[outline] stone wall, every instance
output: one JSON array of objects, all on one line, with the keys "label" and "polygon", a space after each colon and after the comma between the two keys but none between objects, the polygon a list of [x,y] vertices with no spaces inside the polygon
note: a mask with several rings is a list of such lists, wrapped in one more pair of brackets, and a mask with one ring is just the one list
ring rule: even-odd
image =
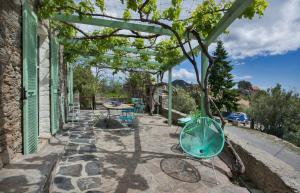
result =
[{"label": "stone wall", "polygon": [[266,152],[262,150],[256,148],[248,144],[236,136],[232,134],[227,133],[235,149],[241,158],[245,165],[246,170],[245,175],[251,179],[256,185],[266,193],[282,193],[280,192],[289,193],[300,193],[300,173],[296,171],[290,166]]},{"label": "stone wall", "polygon": [[[180,112],[173,109],[172,110],[172,122],[173,124],[177,124],[177,120],[179,119],[188,116],[185,114]],[[168,118],[168,108],[163,107],[161,108],[160,109],[160,113],[163,117]]]},{"label": "stone wall", "polygon": [[22,152],[22,103],[21,96],[22,74],[22,52],[21,45],[22,47],[21,30],[21,16],[22,12],[20,0],[0,0],[0,73],[0,169],[5,164],[7,164],[16,154]]}]

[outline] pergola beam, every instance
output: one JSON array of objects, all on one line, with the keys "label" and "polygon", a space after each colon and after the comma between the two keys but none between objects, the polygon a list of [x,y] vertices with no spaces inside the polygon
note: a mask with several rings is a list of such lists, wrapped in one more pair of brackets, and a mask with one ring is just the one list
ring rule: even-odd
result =
[{"label": "pergola beam", "polygon": [[[148,72],[152,74],[157,74],[158,72],[159,71],[151,70],[147,70],[137,67],[130,67],[126,66],[123,66],[116,68],[117,70],[133,72]],[[80,61],[90,61],[96,58],[93,56],[86,56],[84,57],[80,57]],[[115,69],[108,65],[98,64],[94,67],[96,67],[104,69]]]},{"label": "pergola beam", "polygon": [[[138,49],[133,47],[123,46],[114,46],[112,43],[110,50],[123,51],[130,53],[140,54],[152,56],[156,56],[158,53],[158,52],[148,49]],[[66,41],[69,43],[74,44],[82,42],[84,40],[70,39]],[[94,48],[96,47],[94,45],[90,45]]]},{"label": "pergola beam", "polygon": [[[152,65],[161,66],[161,64],[159,62],[155,61],[142,61],[141,59],[137,59],[125,57],[122,57],[120,58],[121,62],[132,62],[148,65]],[[115,58],[114,55],[105,54],[100,56],[100,57],[104,59],[113,59]],[[96,57],[95,56],[87,55],[85,56],[87,57],[82,57],[80,58],[85,58],[89,57],[91,59],[96,59]]]},{"label": "pergola beam", "polygon": [[[129,62],[133,62],[145,64],[154,65],[160,66],[161,64],[159,62],[155,61],[143,61],[140,59],[136,59],[125,57],[121,57],[121,59],[120,57],[121,61]],[[100,56],[102,57],[100,58],[110,59],[114,59],[114,56],[112,55],[105,54]]]},{"label": "pergola beam", "polygon": [[116,46],[112,48],[112,50],[121,51],[125,51],[131,53],[141,54],[153,56],[156,56],[158,53],[155,51],[150,50],[146,49],[139,49],[131,47],[118,47]]},{"label": "pergola beam", "polygon": [[80,18],[79,16],[75,15],[56,14],[50,18],[59,21],[67,22],[71,23],[75,23],[91,25],[121,29],[130,30],[155,34],[171,36],[173,34],[170,30],[163,28],[159,26],[147,24],[137,23],[127,21],[111,20],[113,19],[103,18],[94,18],[84,17]]}]

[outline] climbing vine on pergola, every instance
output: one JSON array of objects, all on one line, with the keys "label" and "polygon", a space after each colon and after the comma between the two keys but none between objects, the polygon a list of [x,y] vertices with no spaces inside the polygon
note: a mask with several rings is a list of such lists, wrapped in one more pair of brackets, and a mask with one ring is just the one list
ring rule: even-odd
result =
[{"label": "climbing vine on pergola", "polygon": [[[71,0],[45,0],[40,7],[40,15],[45,18],[51,18],[51,26],[57,34],[65,48],[65,59],[68,61],[74,61],[80,57],[84,56],[89,59],[85,62],[90,65],[110,67],[115,70],[133,69],[137,69],[161,73],[167,70],[171,73],[171,68],[184,60],[188,60],[191,64],[195,72],[196,79],[201,91],[202,103],[202,113],[212,118],[210,107],[211,104],[217,110],[224,126],[224,121],[213,101],[209,96],[209,88],[208,81],[211,69],[214,63],[214,58],[208,53],[208,47],[218,36],[222,34],[235,19],[251,19],[257,15],[261,17],[267,6],[266,0],[223,0],[217,2],[214,0],[206,0],[200,1],[190,14],[186,15],[181,13],[182,0],[173,0],[167,1],[170,5],[161,11],[158,8],[157,0],[134,0],[118,1],[125,7],[122,17],[116,17],[105,13],[105,0],[83,0],[79,1]],[[76,23],[100,26],[104,28],[90,32],[83,31]],[[198,67],[199,63],[195,57],[201,52],[201,78]],[[135,58],[130,60],[127,58]]]}]

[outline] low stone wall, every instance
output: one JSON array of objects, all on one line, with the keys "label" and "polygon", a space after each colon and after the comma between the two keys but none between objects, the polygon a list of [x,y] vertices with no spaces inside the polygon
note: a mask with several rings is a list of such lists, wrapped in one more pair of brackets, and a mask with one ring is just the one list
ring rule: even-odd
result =
[{"label": "low stone wall", "polygon": [[[173,109],[172,110],[172,123],[175,124],[176,124],[178,119],[184,117],[188,116],[187,115],[178,111],[177,111]],[[163,107],[160,108],[160,113],[163,117],[168,118],[168,109]]]},{"label": "low stone wall", "polygon": [[231,141],[237,152],[243,161],[245,165],[246,170],[245,175],[251,179],[256,185],[266,193],[272,193],[276,192],[281,193],[281,192],[288,193],[300,193],[300,173],[294,170],[294,168],[264,151],[256,148],[248,144],[236,136],[231,134],[228,134]]}]

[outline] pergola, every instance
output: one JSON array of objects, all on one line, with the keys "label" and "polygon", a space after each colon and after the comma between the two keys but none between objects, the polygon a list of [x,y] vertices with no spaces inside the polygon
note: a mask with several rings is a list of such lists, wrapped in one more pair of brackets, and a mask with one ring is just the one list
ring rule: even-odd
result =
[{"label": "pergola", "polygon": [[[71,23],[84,24],[92,25],[97,26],[114,28],[126,30],[132,30],[138,32],[144,32],[149,33],[169,36],[173,35],[172,31],[159,26],[143,23],[136,23],[128,21],[124,21],[114,20],[102,17],[80,17],[76,15],[69,15],[57,14],[52,17],[52,19],[59,21]],[[220,36],[232,23],[236,19],[250,6],[253,0],[236,0],[232,5],[230,9],[226,12],[220,21],[212,31],[208,35],[204,42],[206,48]],[[168,123],[170,127],[172,120],[172,68],[187,59],[184,55],[175,63],[168,69]],[[201,80],[203,84],[208,65],[208,59],[201,49],[199,45],[191,50],[188,54],[195,53],[201,53]],[[118,47],[112,45],[111,51],[112,50],[124,51],[129,53],[142,54],[153,56],[157,55],[158,53],[154,51],[145,49],[141,50],[131,47]],[[121,58],[122,61],[127,62],[141,62],[140,60],[129,58]],[[204,107],[204,98],[201,94],[201,110],[203,114],[205,114]],[[110,59],[114,57],[113,55],[105,54],[100,56],[103,58]],[[161,65],[155,61],[147,61],[149,62],[144,62],[144,64]]]}]

